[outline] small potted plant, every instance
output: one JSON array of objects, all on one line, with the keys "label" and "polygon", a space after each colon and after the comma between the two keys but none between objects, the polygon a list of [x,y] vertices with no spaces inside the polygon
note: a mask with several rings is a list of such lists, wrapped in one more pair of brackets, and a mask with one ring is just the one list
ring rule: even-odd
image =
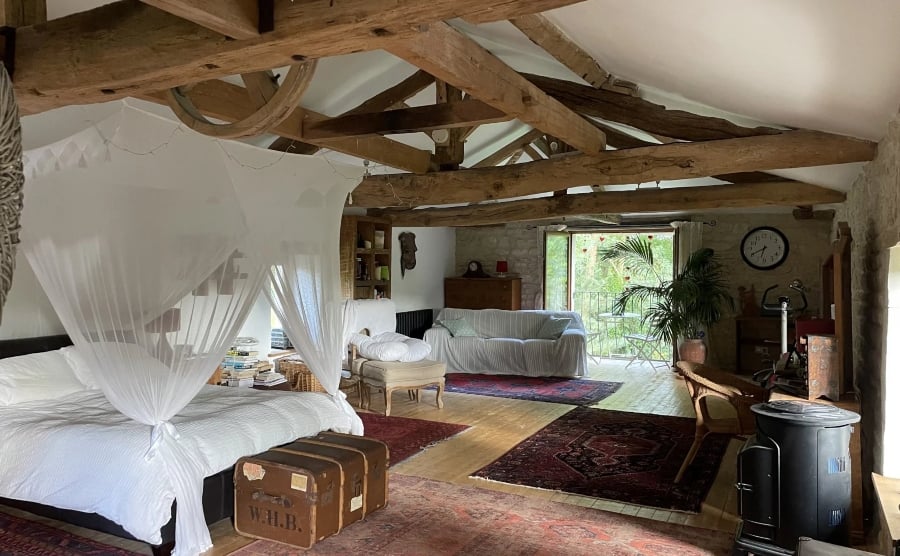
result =
[{"label": "small potted plant", "polygon": [[[661,280],[657,286],[632,285],[625,289],[616,299],[613,311],[622,312],[631,303],[649,302],[641,321],[658,338],[670,344],[678,343],[679,359],[701,363],[705,361],[707,350],[704,340],[706,333],[712,325],[720,320],[726,307],[733,309],[734,302],[724,278],[723,269],[716,259],[713,249],[701,248],[693,253],[678,274],[672,280]],[[643,250],[633,250],[628,256],[631,261],[636,260],[635,256],[649,251]],[[606,258],[616,257],[612,249]],[[621,257],[622,246],[617,246]],[[652,255],[647,262],[652,265]]]}]

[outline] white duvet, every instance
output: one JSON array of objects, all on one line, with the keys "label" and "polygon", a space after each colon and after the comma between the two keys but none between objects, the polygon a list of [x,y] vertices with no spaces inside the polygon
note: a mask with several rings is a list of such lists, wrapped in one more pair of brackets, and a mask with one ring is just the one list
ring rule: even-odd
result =
[{"label": "white duvet", "polygon": [[[160,529],[170,519],[174,493],[160,458],[145,459],[150,443],[150,427],[138,423],[116,411],[96,389],[68,395],[65,399],[30,401],[0,408],[0,496],[86,512],[94,512],[118,523],[136,538],[155,545],[161,542]],[[329,429],[349,433],[350,419],[326,394],[277,392],[206,385],[194,400],[171,420],[180,435],[179,441],[195,453],[208,477],[231,466],[238,458]]]}]

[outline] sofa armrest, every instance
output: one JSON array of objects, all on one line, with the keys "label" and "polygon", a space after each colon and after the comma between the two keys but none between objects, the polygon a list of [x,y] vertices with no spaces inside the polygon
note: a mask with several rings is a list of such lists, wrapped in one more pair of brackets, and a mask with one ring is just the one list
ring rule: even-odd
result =
[{"label": "sofa armrest", "polygon": [[577,329],[569,328],[562,333],[557,341],[567,344],[580,345],[586,345],[586,332],[582,329]]},{"label": "sofa armrest", "polygon": [[424,339],[427,343],[433,346],[448,339],[452,338],[452,335],[448,329],[442,326],[435,326],[425,331]]}]

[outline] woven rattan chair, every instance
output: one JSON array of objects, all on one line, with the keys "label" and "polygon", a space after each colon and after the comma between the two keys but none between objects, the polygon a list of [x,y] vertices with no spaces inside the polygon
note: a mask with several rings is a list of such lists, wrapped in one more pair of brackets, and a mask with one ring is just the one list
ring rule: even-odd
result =
[{"label": "woven rattan chair", "polygon": [[[755,417],[750,409],[752,405],[767,402],[770,391],[746,381],[733,374],[713,369],[700,364],[679,360],[676,365],[686,384],[696,412],[696,429],[694,441],[675,479],[676,483],[680,482],[687,469],[695,457],[706,435],[710,433],[720,433],[743,436],[753,434],[755,430]],[[737,415],[731,418],[712,418],[707,407],[707,399],[710,395],[724,400],[735,408]]]}]

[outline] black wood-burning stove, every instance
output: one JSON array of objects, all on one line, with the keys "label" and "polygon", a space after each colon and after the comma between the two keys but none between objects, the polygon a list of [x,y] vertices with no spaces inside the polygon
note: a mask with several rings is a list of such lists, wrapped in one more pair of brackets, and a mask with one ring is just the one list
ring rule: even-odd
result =
[{"label": "black wood-burning stove", "polygon": [[738,510],[742,520],[737,530],[734,554],[793,555],[799,537],[803,536],[845,546],[849,540],[849,513],[851,501],[851,482],[849,444],[853,424],[861,420],[858,414],[825,404],[794,401],[775,401],[752,406],[752,410],[756,415],[757,433],[748,439],[738,456]]}]

